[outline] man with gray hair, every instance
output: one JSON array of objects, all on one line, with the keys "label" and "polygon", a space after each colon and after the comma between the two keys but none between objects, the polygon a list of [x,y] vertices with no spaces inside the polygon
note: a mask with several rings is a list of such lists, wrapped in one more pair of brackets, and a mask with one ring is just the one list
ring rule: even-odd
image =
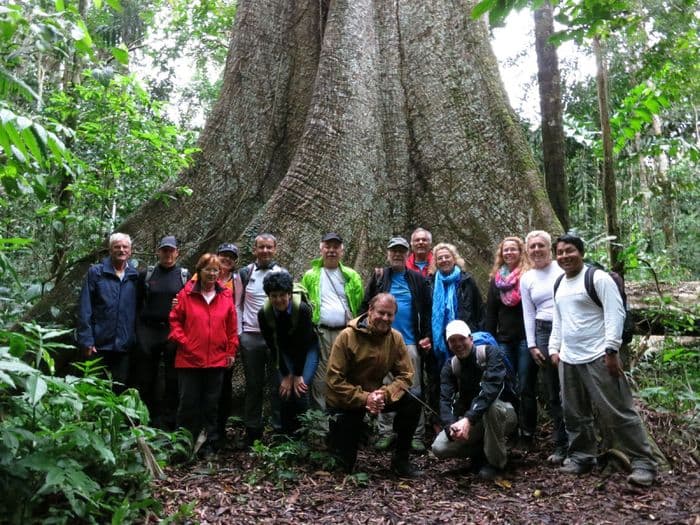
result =
[{"label": "man with gray hair", "polygon": [[264,426],[263,421],[263,392],[267,384],[273,393],[271,398],[273,426],[281,428],[279,396],[275,387],[277,371],[259,325],[258,313],[267,298],[263,286],[264,277],[269,273],[285,270],[273,260],[277,250],[277,241],[273,234],[261,233],[255,238],[253,250],[255,261],[244,267],[239,272],[242,289],[240,308],[242,315],[242,331],[239,338],[245,377],[244,423],[246,428],[246,443],[249,447],[257,440],[262,438]]},{"label": "man with gray hair", "polygon": [[80,295],[78,317],[77,342],[85,357],[101,357],[104,365],[114,381],[119,384],[113,388],[118,392],[123,391],[127,383],[129,368],[129,355],[135,343],[135,329],[137,286],[138,272],[129,263],[133,243],[129,235],[121,233],[113,233],[109,239],[109,256],[88,270]]},{"label": "man with gray hair", "polygon": [[326,372],[328,360],[333,343],[338,335],[347,325],[348,321],[356,316],[364,295],[361,278],[355,270],[340,263],[344,252],[343,240],[337,233],[329,232],[320,239],[320,258],[311,261],[311,268],[304,274],[301,283],[309,294],[310,301],[313,306],[312,320],[319,338],[319,362],[313,382],[311,391],[314,407],[325,411]]}]

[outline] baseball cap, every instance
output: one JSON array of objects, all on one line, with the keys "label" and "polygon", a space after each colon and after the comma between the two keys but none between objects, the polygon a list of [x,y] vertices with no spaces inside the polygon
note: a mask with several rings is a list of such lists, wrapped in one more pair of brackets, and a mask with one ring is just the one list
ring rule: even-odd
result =
[{"label": "baseball cap", "polygon": [[399,246],[404,248],[409,251],[409,244],[408,242],[405,238],[398,236],[394,237],[392,237],[389,241],[387,248],[388,249],[394,248]]},{"label": "baseball cap", "polygon": [[157,249],[168,248],[178,249],[178,245],[175,236],[166,236],[161,239],[161,240]]},{"label": "baseball cap", "polygon": [[338,234],[334,232],[331,232],[327,233],[322,237],[321,242],[325,242],[334,240],[339,242],[342,243],[343,241],[339,234]]},{"label": "baseball cap", "polygon": [[235,244],[231,243],[223,243],[221,244],[220,244],[217,250],[217,254],[223,253],[224,252],[228,252],[232,253],[237,257],[239,253],[238,248]]},{"label": "baseball cap", "polygon": [[446,329],[446,339],[448,339],[452,336],[456,335],[460,335],[466,337],[471,336],[471,331],[468,325],[464,321],[460,320],[454,320],[447,324]]}]

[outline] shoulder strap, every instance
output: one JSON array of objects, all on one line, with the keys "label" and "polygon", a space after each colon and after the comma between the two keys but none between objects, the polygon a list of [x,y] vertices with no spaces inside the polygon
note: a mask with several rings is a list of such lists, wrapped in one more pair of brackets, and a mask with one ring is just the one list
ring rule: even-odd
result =
[{"label": "shoulder strap", "polygon": [[147,268],[146,274],[144,280],[144,285],[147,292],[149,292],[150,291],[150,287],[149,282],[153,275],[155,269],[155,265],[149,265]]},{"label": "shoulder strap", "polygon": [[554,283],[553,290],[553,297],[555,297],[558,289],[563,279],[565,274],[562,274],[558,276]]},{"label": "shoulder strap", "polygon": [[451,368],[454,376],[458,378],[461,372],[461,364],[457,356],[453,356],[451,359]]},{"label": "shoulder strap", "polygon": [[476,353],[476,358],[478,366],[483,369],[486,365],[487,361],[486,352],[486,345],[479,345],[475,347]]},{"label": "shoulder strap", "polygon": [[584,277],[584,285],[587,292],[589,296],[598,307],[603,308],[602,303],[595,288],[594,283],[594,273],[599,269],[593,266],[587,266]]},{"label": "shoulder strap", "polygon": [[299,293],[293,293],[292,296],[291,326],[291,332],[295,332],[297,327],[300,314],[301,296]]}]

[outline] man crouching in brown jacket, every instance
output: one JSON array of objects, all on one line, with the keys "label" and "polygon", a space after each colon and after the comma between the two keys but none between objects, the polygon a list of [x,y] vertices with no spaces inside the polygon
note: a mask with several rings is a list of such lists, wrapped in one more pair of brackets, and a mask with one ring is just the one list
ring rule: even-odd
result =
[{"label": "man crouching in brown jacket", "polygon": [[[409,462],[411,440],[417,425],[420,412],[420,404],[404,390],[411,387],[414,370],[401,334],[391,328],[397,309],[397,302],[391,294],[379,293],[371,300],[367,313],[349,322],[348,326],[337,337],[332,347],[327,370],[327,388],[326,397],[327,409],[332,417],[328,437],[331,450],[337,457],[346,472],[351,473],[356,462],[359,440],[363,430],[363,421],[366,410],[374,416],[382,412],[395,412],[394,429],[397,434],[396,448],[391,464],[392,470],[400,476],[415,477],[423,474]],[[390,372],[394,380],[389,385],[383,385],[383,379]]]}]

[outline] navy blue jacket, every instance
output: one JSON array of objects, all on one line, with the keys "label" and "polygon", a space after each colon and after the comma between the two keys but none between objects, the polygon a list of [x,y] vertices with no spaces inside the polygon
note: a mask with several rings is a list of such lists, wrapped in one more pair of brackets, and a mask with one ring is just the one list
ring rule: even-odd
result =
[{"label": "navy blue jacket", "polygon": [[122,281],[116,274],[110,258],[108,257],[101,262],[90,267],[81,291],[78,316],[77,342],[80,348],[88,348],[92,346],[101,351],[128,351],[135,343],[135,327],[138,272],[128,264]]}]

